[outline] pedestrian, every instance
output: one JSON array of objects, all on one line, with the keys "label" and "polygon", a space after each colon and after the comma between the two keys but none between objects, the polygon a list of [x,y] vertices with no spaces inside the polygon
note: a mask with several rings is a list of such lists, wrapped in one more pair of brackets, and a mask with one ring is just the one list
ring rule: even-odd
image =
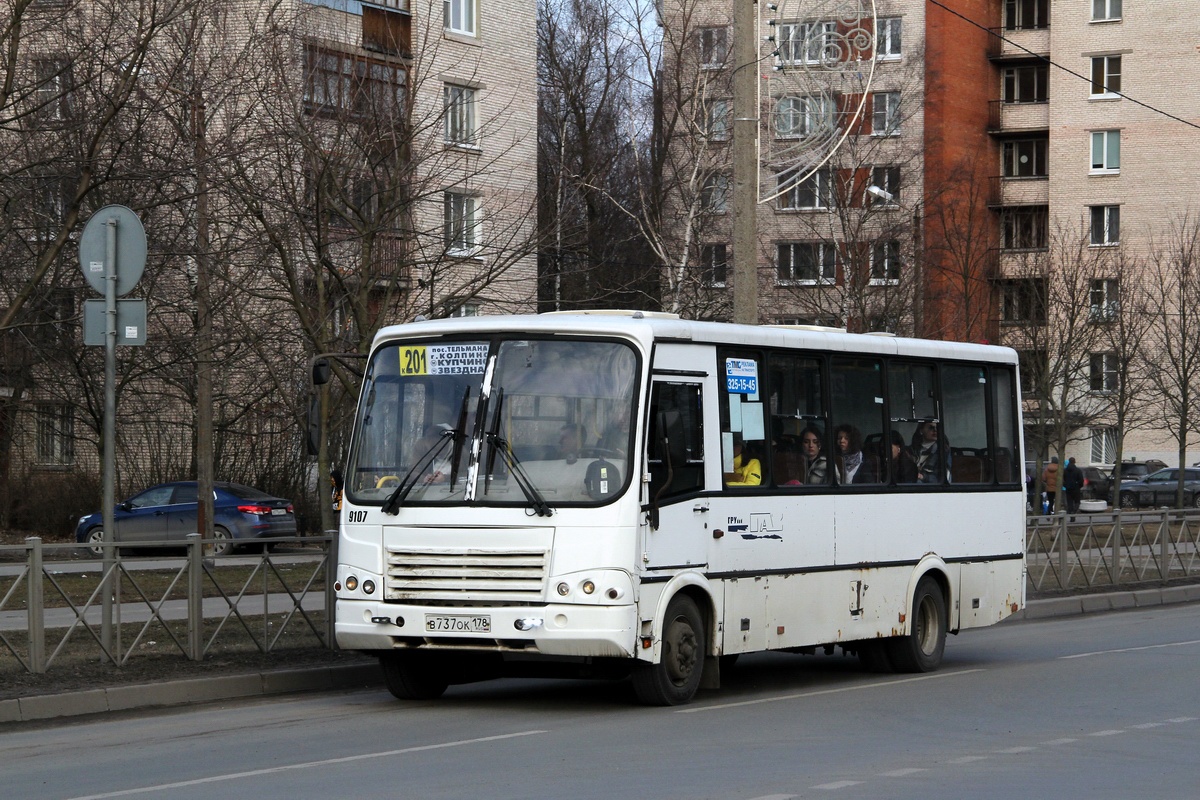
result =
[{"label": "pedestrian", "polygon": [[1074,514],[1079,513],[1082,490],[1085,480],[1082,470],[1076,464],[1076,459],[1071,456],[1063,472],[1062,482],[1068,514]]},{"label": "pedestrian", "polygon": [[1058,458],[1053,456],[1050,463],[1045,467],[1042,477],[1042,482],[1045,495],[1045,505],[1046,513],[1053,514],[1055,509],[1056,496],[1059,488],[1060,479]]}]

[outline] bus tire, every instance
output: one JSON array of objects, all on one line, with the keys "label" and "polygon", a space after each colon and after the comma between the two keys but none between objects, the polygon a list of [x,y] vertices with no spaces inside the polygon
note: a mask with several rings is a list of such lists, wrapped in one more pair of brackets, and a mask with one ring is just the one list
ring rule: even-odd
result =
[{"label": "bus tire", "polygon": [[449,684],[443,676],[444,672],[437,669],[436,661],[410,653],[384,653],[379,658],[386,686],[391,694],[398,699],[415,700],[430,700],[439,698],[446,690]]},{"label": "bus tire", "polygon": [[885,639],[859,641],[857,652],[859,660],[864,669],[873,673],[889,673],[893,671],[893,666],[888,653],[889,647],[889,641]]},{"label": "bus tire", "polygon": [[943,658],[947,628],[947,618],[946,601],[937,582],[932,577],[926,576],[919,581],[913,598],[911,631],[908,635],[890,638],[887,647],[887,655],[894,669],[899,672],[929,672],[938,668]]},{"label": "bus tire", "polygon": [[700,685],[707,648],[704,619],[694,601],[684,595],[678,595],[671,600],[663,623],[660,662],[654,664],[638,662],[631,677],[634,690],[640,702],[647,705],[665,706],[686,704],[693,698]]}]

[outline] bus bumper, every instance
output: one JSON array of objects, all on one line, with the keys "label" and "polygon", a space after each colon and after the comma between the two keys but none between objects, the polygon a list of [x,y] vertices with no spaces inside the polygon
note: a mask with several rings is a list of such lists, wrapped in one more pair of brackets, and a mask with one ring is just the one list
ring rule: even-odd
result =
[{"label": "bus bumper", "polygon": [[[634,657],[638,614],[635,605],[602,606],[553,604],[542,606],[482,607],[450,607],[411,605],[338,598],[336,605],[335,632],[338,645],[341,649],[364,650],[423,649],[436,650],[498,651],[559,656],[609,657]],[[487,630],[480,630],[484,619]]]}]

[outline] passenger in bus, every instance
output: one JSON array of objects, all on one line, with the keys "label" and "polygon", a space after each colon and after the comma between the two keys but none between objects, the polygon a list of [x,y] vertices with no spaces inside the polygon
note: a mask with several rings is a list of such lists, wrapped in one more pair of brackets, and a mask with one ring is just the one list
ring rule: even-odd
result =
[{"label": "passenger in bus", "polygon": [[726,486],[755,486],[762,484],[762,472],[761,461],[751,452],[746,451],[741,435],[735,433],[733,443],[733,472],[726,474]]},{"label": "passenger in bus", "polygon": [[890,435],[890,453],[889,470],[891,475],[895,477],[896,483],[918,483],[918,467],[916,461],[908,448],[904,443],[903,437],[899,431],[892,429]]},{"label": "passenger in bus", "polygon": [[828,462],[822,451],[822,438],[821,433],[814,425],[809,425],[802,431],[801,438],[802,467],[803,473],[800,482],[807,484],[823,484],[828,482]]},{"label": "passenger in bus", "polygon": [[918,469],[918,480],[923,483],[940,483],[949,479],[948,473],[949,467],[948,458],[945,467],[947,473],[940,473],[939,468],[940,457],[943,443],[939,438],[939,426],[936,421],[930,420],[920,424],[914,436],[913,450]]},{"label": "passenger in bus", "polygon": [[564,459],[569,464],[574,464],[579,458],[582,449],[583,435],[583,429],[580,424],[568,423],[562,427],[560,434],[558,458]]},{"label": "passenger in bus", "polygon": [[835,464],[839,485],[878,483],[878,464],[872,454],[864,454],[862,446],[862,435],[855,426],[844,424],[835,428],[834,437],[836,448]]}]

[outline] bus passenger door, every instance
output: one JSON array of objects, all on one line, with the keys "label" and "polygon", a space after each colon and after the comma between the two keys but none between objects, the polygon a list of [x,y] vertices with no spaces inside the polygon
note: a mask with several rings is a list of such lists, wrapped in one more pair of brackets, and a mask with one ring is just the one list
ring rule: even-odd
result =
[{"label": "bus passenger door", "polygon": [[[646,518],[648,523],[644,532],[643,559],[648,573],[668,575],[687,567],[705,568],[709,539],[708,498],[701,496],[705,487],[703,437],[703,382],[657,377],[653,382],[648,428],[646,460],[649,477]],[[657,516],[657,527],[652,523]]]}]

